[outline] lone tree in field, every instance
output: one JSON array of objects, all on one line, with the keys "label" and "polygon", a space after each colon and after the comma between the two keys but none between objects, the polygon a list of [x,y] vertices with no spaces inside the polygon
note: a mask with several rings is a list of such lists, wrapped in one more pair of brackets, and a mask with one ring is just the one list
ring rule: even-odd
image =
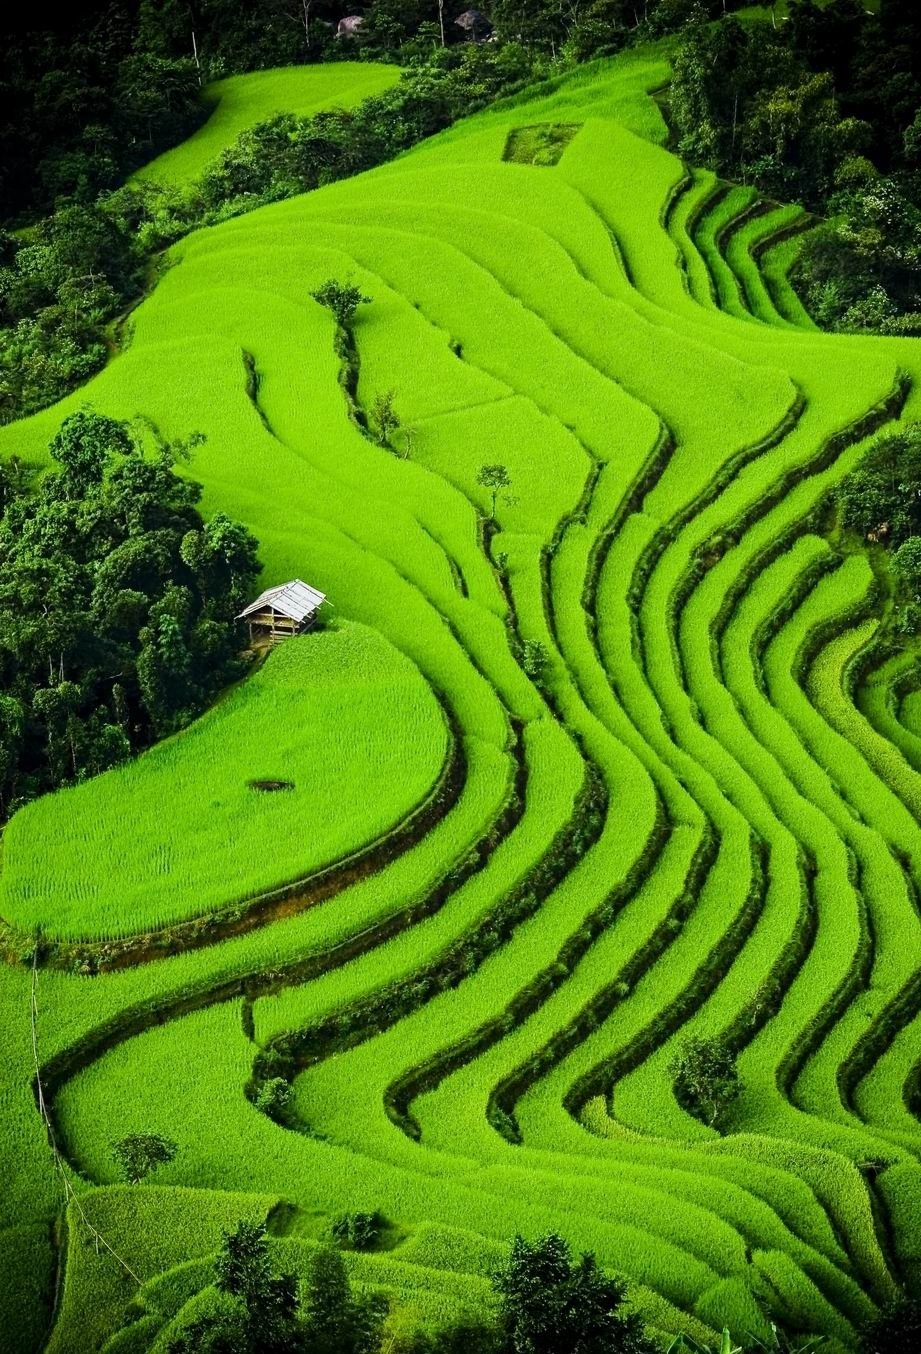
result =
[{"label": "lone tree in field", "polygon": [[684,1108],[710,1126],[715,1128],[727,1109],[738,1097],[741,1091],[741,1082],[733,1053],[725,1042],[718,1038],[695,1038],[688,1039],[670,1065],[677,1097]]},{"label": "lone tree in field", "polygon": [[401,427],[401,420],[394,406],[396,392],[393,388],[380,393],[374,398],[371,408],[371,418],[375,431],[376,440],[380,446],[390,446],[393,434]]},{"label": "lone tree in field", "polygon": [[503,463],[482,465],[477,474],[477,484],[489,490],[491,495],[491,518],[495,518],[498,497],[501,492],[510,488],[512,482],[508,469]]},{"label": "lone tree in field", "polygon": [[493,1276],[493,1286],[501,1298],[500,1321],[505,1337],[505,1348],[515,1354],[617,1354],[655,1354],[656,1347],[646,1335],[638,1314],[624,1310],[625,1285],[602,1272],[592,1254],[584,1254],[574,1263],[567,1242],[552,1232],[531,1244],[519,1235],[514,1239],[509,1260],[503,1269]]},{"label": "lone tree in field", "polygon": [[351,283],[342,283],[333,278],[329,278],[318,288],[311,293],[313,299],[330,310],[341,328],[348,331],[352,325],[359,305],[369,303],[371,298],[364,295],[358,286]]},{"label": "lone tree in field", "polygon": [[138,1184],[158,1166],[170,1162],[175,1156],[178,1149],[174,1142],[158,1134],[131,1134],[113,1143],[111,1155],[118,1165],[124,1179],[128,1184]]}]

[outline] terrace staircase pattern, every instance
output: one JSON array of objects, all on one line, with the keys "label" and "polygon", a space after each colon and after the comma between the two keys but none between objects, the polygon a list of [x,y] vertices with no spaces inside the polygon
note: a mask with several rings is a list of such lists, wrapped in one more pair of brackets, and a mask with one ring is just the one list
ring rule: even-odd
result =
[{"label": "terrace staircase pattern", "polygon": [[[624,58],[547,110],[541,100],[485,115],[382,170],[238,218],[188,239],[136,319],[134,344],[81,397],[170,424],[144,354],[186,377],[208,444],[196,469],[213,504],[246,519],[283,573],[303,571],[333,596],[341,616],[374,626],[417,665],[449,715],[464,776],[439,825],[299,916],[267,917],[244,932],[214,913],[203,945],[150,962],[151,931],[109,939],[81,937],[92,976],[61,971],[52,944],[41,976],[43,1084],[59,1142],[94,1221],[122,1236],[108,1141],[153,1126],[182,1143],[176,1161],[142,1192],[144,1208],[212,1219],[275,1207],[277,1246],[291,1265],[310,1244],[309,1218],[377,1208],[403,1232],[394,1250],[350,1259],[353,1273],[443,1315],[482,1299],[489,1270],[511,1233],[557,1229],[625,1275],[644,1318],[662,1335],[769,1334],[769,1319],[852,1350],[860,1327],[902,1287],[921,1284],[921,919],[921,665],[887,637],[888,595],[863,553],[842,553],[828,529],[830,494],[876,437],[921,414],[921,344],[818,334],[786,273],[805,215],[691,170],[668,152],[653,98],[662,66]],[[354,276],[373,302],[355,324],[360,405],[390,386],[415,440],[410,460],[373,446],[355,425],[341,390],[331,322],[308,295],[330,273]],[[744,1088],[720,1133],[691,1117],[676,1100],[670,1064],[686,1039],[721,1035],[735,1050]],[[149,1263],[135,1306],[145,1338],[161,1334],[207,1282],[208,1234],[197,1250]],[[75,1349],[81,1300],[104,1262],[71,1246],[48,1351]],[[502,162],[510,129],[580,123],[554,164]],[[475,471],[496,459],[508,463],[514,495],[491,524]],[[294,1088],[284,1125],[254,1109],[259,1086],[281,1074]],[[20,1096],[17,1124],[37,1172],[50,1175],[35,1106]],[[123,1283],[103,1303],[99,1347],[125,1349]],[[283,523],[258,489],[266,457],[290,478]],[[240,349],[257,358],[261,417],[253,413],[241,378]],[[38,447],[58,409],[17,427]],[[538,675],[524,670],[529,640],[549,655]]]}]

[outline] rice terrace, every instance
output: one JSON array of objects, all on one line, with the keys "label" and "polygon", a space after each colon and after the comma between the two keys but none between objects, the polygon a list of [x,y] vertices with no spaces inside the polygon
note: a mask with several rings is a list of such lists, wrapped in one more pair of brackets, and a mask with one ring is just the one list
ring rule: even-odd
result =
[{"label": "rice terrace", "polygon": [[[0,179],[7,225],[0,240],[0,745],[2,1008],[0,1351],[57,1354],[254,1350],[661,1354],[901,1354],[921,1346],[921,26],[910,3],[685,4],[497,5],[460,14],[440,4],[233,4],[118,3],[39,49],[24,17],[3,98],[52,56],[136,31],[103,113],[68,113]],[[856,53],[887,50],[916,105],[880,94],[878,126],[848,84]],[[550,1255],[576,1297],[543,1328],[517,1283],[528,1264],[551,1306]],[[749,74],[707,123],[699,111],[706,64]],[[339,1283],[349,1329],[320,1322],[322,1282]],[[607,1293],[597,1330],[578,1334],[582,1286]],[[141,87],[170,87],[168,111],[148,112]],[[772,151],[740,151],[770,122]]]}]

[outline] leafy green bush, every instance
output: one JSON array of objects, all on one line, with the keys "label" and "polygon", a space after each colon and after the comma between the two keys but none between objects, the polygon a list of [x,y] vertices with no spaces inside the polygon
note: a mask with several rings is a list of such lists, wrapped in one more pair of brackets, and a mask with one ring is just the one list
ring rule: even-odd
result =
[{"label": "leafy green bush", "polygon": [[359,1251],[373,1248],[378,1238],[381,1227],[381,1218],[377,1212],[366,1212],[356,1211],[342,1214],[333,1220],[330,1226],[330,1233],[338,1244]]},{"label": "leafy green bush", "polygon": [[673,1062],[671,1069],[675,1082],[675,1091],[681,1103],[711,1126],[715,1126],[724,1116],[729,1107],[741,1093],[740,1079],[733,1054],[719,1040],[695,1038],[687,1041]]},{"label": "leafy green bush", "polygon": [[263,1082],[254,1101],[255,1107],[275,1122],[284,1123],[292,1098],[292,1089],[289,1082],[282,1077],[273,1077]]}]

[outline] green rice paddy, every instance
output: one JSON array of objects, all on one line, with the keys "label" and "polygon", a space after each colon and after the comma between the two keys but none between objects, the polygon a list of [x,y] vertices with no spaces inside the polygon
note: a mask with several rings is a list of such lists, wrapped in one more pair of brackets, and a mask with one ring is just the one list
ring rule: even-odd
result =
[{"label": "green rice paddy", "polygon": [[307,116],[330,107],[352,108],[365,99],[392,86],[399,78],[399,68],[375,63],[343,62],[325,66],[279,68],[213,81],[204,91],[205,102],[212,110],[200,128],[182,144],[163,153],[137,172],[137,176],[166,186],[190,184],[249,127],[283,113]]},{"label": "green rice paddy", "polygon": [[[664,1344],[672,1335],[824,1334],[830,1354],[855,1349],[859,1326],[921,1272],[921,1127],[917,1118],[921,856],[921,682],[915,653],[878,647],[886,599],[869,564],[829,535],[828,495],[880,432],[921,414],[921,344],[825,335],[813,328],[786,278],[797,209],[762,203],[676,160],[651,93],[668,76],[664,55],[653,50],[592,66],[462,123],[384,168],[189,235],[135,316],[131,344],[74,397],[0,433],[0,452],[39,466],[60,419],[84,402],[117,417],[145,416],[168,438],[206,432],[190,472],[205,485],[204,508],[244,520],[259,539],[266,585],[300,576],[330,595],[333,626],[286,645],[191,729],[122,769],[23,809],[6,829],[0,888],[10,947],[28,956],[38,926],[45,940],[35,978],[40,1070],[68,1181],[141,1286],[85,1241],[73,1202],[64,1247],[51,1238],[62,1190],[33,1095],[29,965],[0,970],[9,1059],[4,1069],[0,1261],[19,1282],[2,1288],[0,1346],[21,1354],[47,1337],[55,1351],[166,1349],[175,1322],[207,1302],[207,1258],[227,1217],[267,1216],[280,1258],[301,1270],[331,1215],[376,1208],[388,1219],[393,1248],[351,1260],[356,1281],[387,1290],[431,1322],[484,1302],[486,1278],[512,1233],[556,1229],[628,1278],[635,1303]],[[342,389],[331,318],[309,295],[328,276],[352,277],[371,299],[355,320],[359,406],[390,388],[412,445],[404,458],[364,438]],[[668,1063],[689,1035],[724,1035],[737,1051],[744,1089],[721,1135],[689,1116],[674,1097]],[[180,1145],[175,1160],[134,1191],[117,1185],[108,1145],[133,1131],[161,1131]],[[290,1128],[260,1115],[244,1091],[265,1056],[300,1050]],[[499,460],[512,476],[491,528],[478,467]],[[527,640],[549,655],[538,681],[522,663]],[[164,175],[194,175],[193,137]],[[514,154],[573,126],[548,157]],[[306,101],[333,67],[297,76]],[[250,780],[292,781],[294,790],[260,796]]]},{"label": "green rice paddy", "polygon": [[[0,907],[4,916],[27,931],[41,924],[51,936],[132,935],[266,893],[343,859],[399,824],[430,792],[448,753],[448,732],[434,696],[415,668],[374,631],[350,624],[341,630],[298,638],[272,653],[267,663],[186,732],[164,742],[137,760],[57,795],[34,801],[15,817],[5,837]],[[47,843],[41,854],[32,849],[37,839]],[[347,701],[349,721],[340,717]]]}]

